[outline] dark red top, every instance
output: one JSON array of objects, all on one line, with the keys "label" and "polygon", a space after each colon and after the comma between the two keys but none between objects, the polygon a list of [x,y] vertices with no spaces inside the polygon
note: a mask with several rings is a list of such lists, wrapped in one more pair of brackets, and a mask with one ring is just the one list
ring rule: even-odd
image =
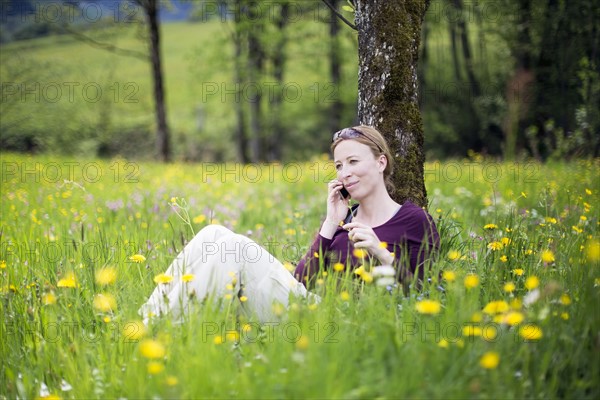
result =
[{"label": "dark red top", "polygon": [[[439,248],[439,235],[432,217],[425,211],[410,201],[406,201],[392,218],[382,225],[372,228],[379,240],[388,244],[387,250],[394,253],[395,260],[393,265],[399,272],[399,277],[408,271],[414,275],[417,268],[422,263]],[[350,264],[354,268],[359,266],[363,263],[352,254],[354,249],[353,242],[348,240],[348,232],[339,226],[332,239],[328,239],[318,234],[306,255],[300,261],[295,270],[294,275],[298,280],[306,285],[307,280],[314,276],[319,271],[319,258],[315,257],[315,253],[320,254],[323,259],[325,269],[329,269],[334,263]],[[421,267],[418,274],[420,279],[425,275]],[[360,212],[359,206],[354,215]]]}]

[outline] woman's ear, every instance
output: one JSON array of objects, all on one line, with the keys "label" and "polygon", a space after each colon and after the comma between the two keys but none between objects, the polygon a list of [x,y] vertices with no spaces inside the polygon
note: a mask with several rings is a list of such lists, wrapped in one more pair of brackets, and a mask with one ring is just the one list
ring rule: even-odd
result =
[{"label": "woman's ear", "polygon": [[388,162],[386,155],[382,154],[381,154],[378,159],[379,168],[380,172],[383,172],[387,166]]}]

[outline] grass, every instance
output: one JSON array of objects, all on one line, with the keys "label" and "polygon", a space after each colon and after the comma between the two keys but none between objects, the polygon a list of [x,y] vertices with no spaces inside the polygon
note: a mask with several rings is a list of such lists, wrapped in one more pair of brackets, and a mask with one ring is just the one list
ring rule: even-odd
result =
[{"label": "grass", "polygon": [[[10,398],[60,397],[65,398],[147,397],[315,398],[484,397],[501,398],[548,397],[598,398],[600,320],[597,309],[600,293],[597,160],[553,164],[501,163],[475,155],[470,159],[425,164],[431,212],[443,237],[440,258],[432,267],[432,277],[444,270],[442,282],[435,279],[421,291],[411,290],[408,297],[350,277],[351,270],[336,279],[334,270],[321,277],[314,290],[324,297],[317,307],[297,299],[288,310],[274,309],[279,318],[264,327],[236,315],[239,303],[226,298],[218,300],[227,314],[208,304],[179,326],[164,318],[144,331],[135,312],[155,287],[154,281],[193,234],[210,222],[221,223],[258,241],[284,262],[295,262],[309,246],[323,216],[326,185],[332,174],[325,157],[302,163],[264,165],[261,169],[243,165],[135,163],[120,159],[102,161],[7,154],[2,157],[2,219],[0,255],[1,358],[0,393]],[[107,268],[115,274],[115,282],[104,284],[96,275]],[[189,213],[189,225],[174,213],[174,209]],[[141,263],[131,261],[133,255],[144,256]]]}]

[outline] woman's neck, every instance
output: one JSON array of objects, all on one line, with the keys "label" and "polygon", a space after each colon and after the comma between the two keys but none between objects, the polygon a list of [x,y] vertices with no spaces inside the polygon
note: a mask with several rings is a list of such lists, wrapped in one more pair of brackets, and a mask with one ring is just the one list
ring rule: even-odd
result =
[{"label": "woman's neck", "polygon": [[388,192],[384,188],[383,192],[376,192],[363,199],[359,203],[360,205],[358,211],[357,219],[361,222],[366,224],[372,227],[381,225],[390,219],[397,211],[400,205],[391,198]]}]

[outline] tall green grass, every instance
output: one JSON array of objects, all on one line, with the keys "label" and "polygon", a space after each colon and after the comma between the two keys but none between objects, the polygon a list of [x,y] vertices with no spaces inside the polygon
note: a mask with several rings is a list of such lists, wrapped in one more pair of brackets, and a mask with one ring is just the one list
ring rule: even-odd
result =
[{"label": "tall green grass", "polygon": [[[134,163],[121,159],[107,161],[3,155],[0,248],[1,365],[0,392],[8,398],[60,397],[65,398],[147,397],[317,398],[482,397],[494,398],[553,397],[596,398],[600,395],[598,346],[600,292],[597,160],[552,164],[500,163],[478,157],[425,165],[431,212],[443,237],[439,258],[432,266],[431,281],[420,291],[389,290],[356,277],[352,270],[341,273],[330,270],[318,279],[313,290],[324,298],[318,305],[295,298],[288,310],[275,307],[276,319],[263,327],[238,312],[243,305],[234,297],[203,305],[181,325],[162,318],[143,331],[136,311],[155,287],[154,278],[164,271],[189,238],[209,222],[223,224],[258,241],[285,262],[295,262],[309,246],[324,214],[326,184],[334,172],[324,157],[297,164],[275,164],[258,167],[238,165]],[[107,267],[116,273],[115,282],[104,285],[95,276]],[[144,262],[132,262],[132,255],[143,256]],[[189,225],[174,212],[189,216]]]}]

